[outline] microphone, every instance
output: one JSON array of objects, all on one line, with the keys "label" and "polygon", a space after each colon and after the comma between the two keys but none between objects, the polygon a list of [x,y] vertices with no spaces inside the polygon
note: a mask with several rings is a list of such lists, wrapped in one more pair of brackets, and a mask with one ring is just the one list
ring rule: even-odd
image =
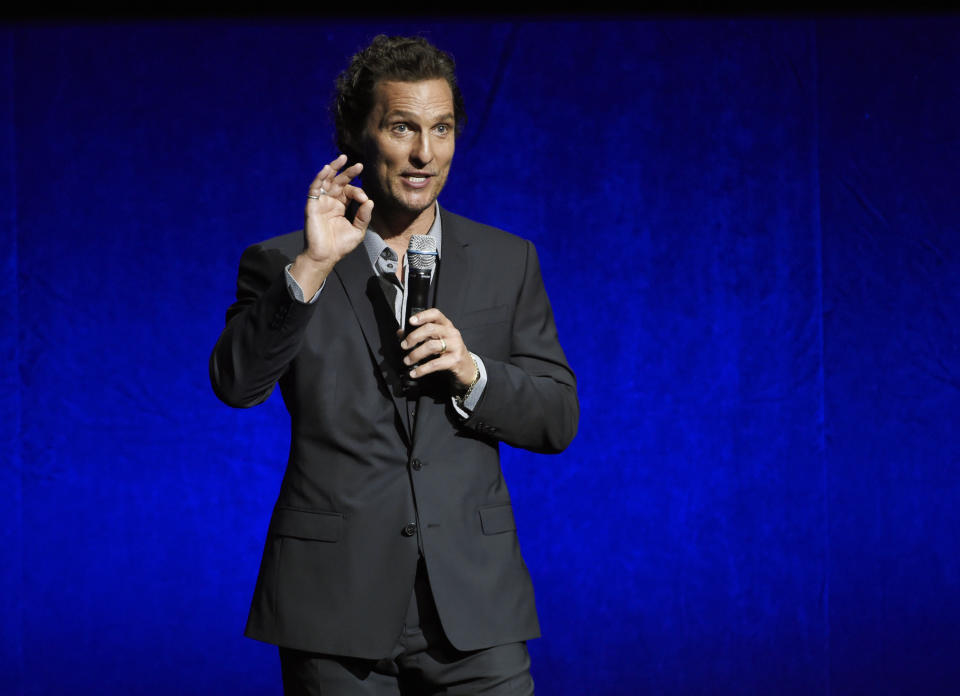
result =
[{"label": "microphone", "polygon": [[437,246],[436,239],[428,235],[411,235],[407,253],[408,272],[404,322],[405,335],[415,328],[410,325],[410,317],[424,310],[429,308],[429,293],[430,283],[437,259]]},{"label": "microphone", "polygon": [[[410,317],[430,307],[429,294],[430,283],[437,259],[437,246],[436,239],[428,235],[411,235],[407,253],[407,280],[404,319],[404,333],[408,335],[413,328],[410,323]],[[403,387],[405,391],[417,386],[417,380],[412,378],[404,370],[403,377]]]}]

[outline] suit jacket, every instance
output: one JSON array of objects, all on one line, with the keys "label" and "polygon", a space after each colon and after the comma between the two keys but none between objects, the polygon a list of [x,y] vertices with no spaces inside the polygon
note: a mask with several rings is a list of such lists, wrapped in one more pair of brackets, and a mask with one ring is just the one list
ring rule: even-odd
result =
[{"label": "suit jacket", "polygon": [[529,241],[441,210],[443,245],[434,283],[436,304],[460,331],[468,348],[483,359],[488,384],[470,418],[462,419],[451,406],[448,384],[438,376],[423,381],[414,422],[408,417],[413,404],[400,390],[401,362],[395,322],[362,244],[337,264],[315,305],[300,304],[288,296],[283,269],[304,248],[300,231],[248,247],[241,258],[236,301],[228,310],[226,326],[210,357],[210,377],[217,396],[232,407],[249,407],[264,401],[278,383],[291,419],[291,444],[287,467],[270,524],[246,630],[249,637],[301,650],[376,659],[388,655],[400,635],[421,551],[442,625],[455,648],[471,650],[538,637],[539,629],[530,577],[519,548],[510,498],[500,467],[499,442],[542,453],[563,450],[575,435],[579,415],[574,376],[560,346],[534,247]]}]

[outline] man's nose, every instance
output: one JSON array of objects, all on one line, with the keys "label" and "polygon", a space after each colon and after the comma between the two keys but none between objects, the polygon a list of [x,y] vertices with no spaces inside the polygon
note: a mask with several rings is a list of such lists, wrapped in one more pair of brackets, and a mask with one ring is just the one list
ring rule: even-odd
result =
[{"label": "man's nose", "polygon": [[430,135],[427,133],[420,133],[417,138],[411,153],[411,158],[419,165],[424,165],[430,162],[433,158],[432,149],[432,145],[430,141]]}]

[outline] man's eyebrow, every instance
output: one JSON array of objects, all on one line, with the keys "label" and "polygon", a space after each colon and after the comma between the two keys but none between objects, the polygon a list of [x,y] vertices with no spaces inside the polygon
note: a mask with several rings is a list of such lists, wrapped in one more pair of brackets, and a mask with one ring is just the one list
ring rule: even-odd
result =
[{"label": "man's eyebrow", "polygon": [[[397,118],[406,119],[413,121],[417,120],[417,114],[401,109],[395,109],[388,112],[384,115],[383,120],[385,121]],[[452,112],[448,112],[440,116],[434,118],[435,122],[446,121],[455,121],[455,114]]]}]

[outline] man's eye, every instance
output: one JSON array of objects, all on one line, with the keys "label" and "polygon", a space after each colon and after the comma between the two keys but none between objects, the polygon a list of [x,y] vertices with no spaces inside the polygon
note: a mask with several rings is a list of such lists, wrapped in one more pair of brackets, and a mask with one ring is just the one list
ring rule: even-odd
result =
[{"label": "man's eye", "polygon": [[393,128],[394,132],[401,133],[407,132],[408,130],[407,124],[403,123],[397,123],[399,124],[394,124]]},{"label": "man's eye", "polygon": [[438,124],[435,129],[438,134],[445,135],[450,132],[450,127],[445,124]]}]

